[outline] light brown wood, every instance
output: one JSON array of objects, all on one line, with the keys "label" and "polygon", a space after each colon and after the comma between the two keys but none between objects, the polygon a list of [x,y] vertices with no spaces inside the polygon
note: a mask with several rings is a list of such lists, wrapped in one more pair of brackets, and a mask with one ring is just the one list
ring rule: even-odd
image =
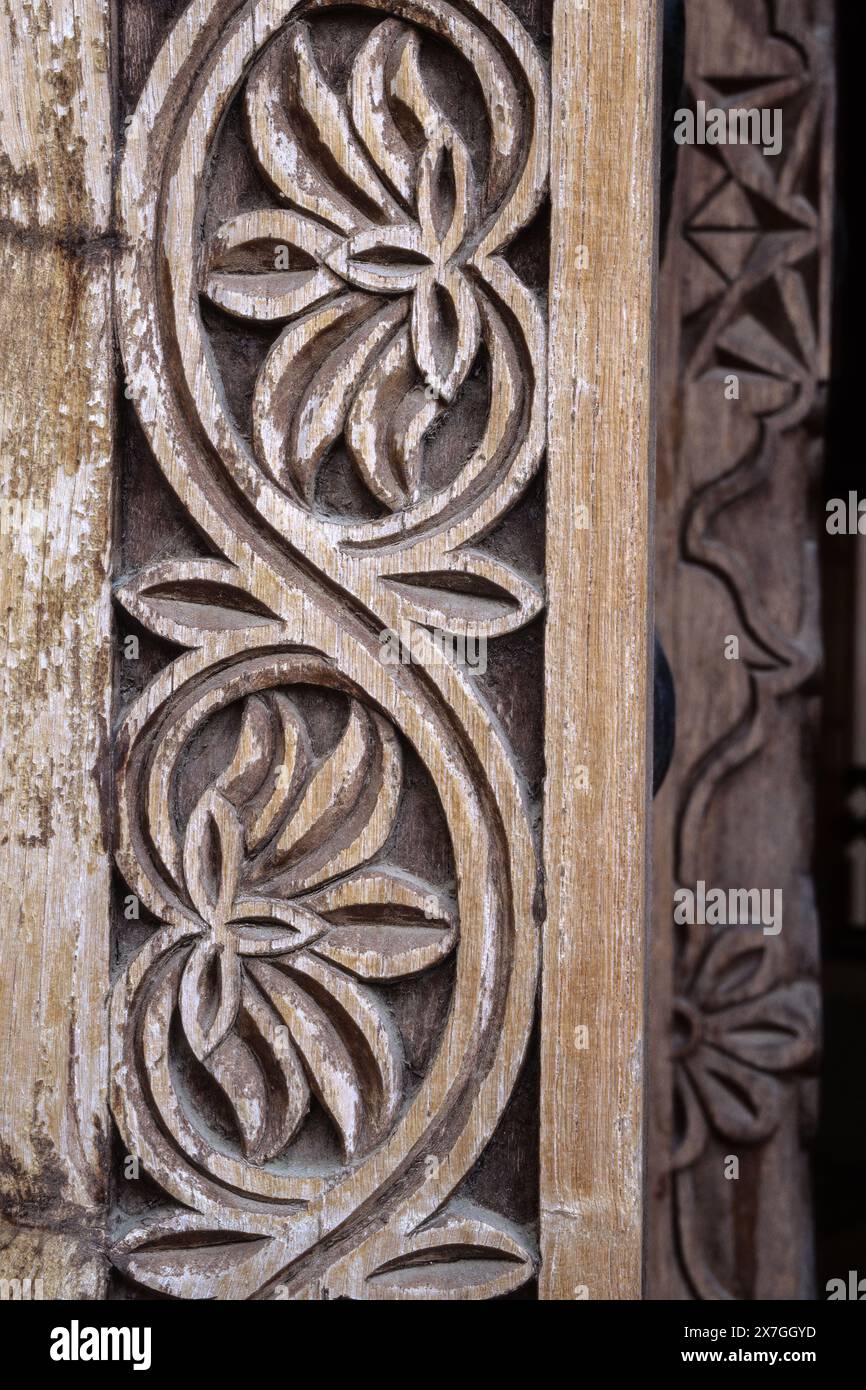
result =
[{"label": "light brown wood", "polygon": [[551,168],[552,223],[546,673],[547,779],[545,793],[545,856],[547,901],[542,992],[541,1296],[549,1299],[641,1297],[643,1011],[647,853],[647,678],[651,605],[648,554],[654,439],[652,380],[658,71],[657,5],[650,0],[628,0],[616,7],[558,5],[555,10],[552,90],[569,95],[554,109]]},{"label": "light brown wood", "polygon": [[102,1296],[107,1276],[101,1249],[107,1174],[107,1020],[109,887],[107,745],[110,716],[111,629],[109,583],[112,489],[112,410],[109,229],[111,152],[108,4],[97,0],[68,4],[12,0],[0,17],[0,68],[4,97],[0,126],[0,300],[2,304],[0,455],[0,590],[3,612],[0,898],[0,1277],[45,1298]]},{"label": "light brown wood", "polygon": [[[551,104],[545,11],[497,0],[368,0],[359,6],[292,0],[118,0],[112,112],[105,3],[77,7],[13,4],[0,64],[27,73],[4,133],[9,298],[24,349],[5,363],[9,636],[4,781],[11,830],[2,923],[4,1063],[5,1219],[12,1229],[10,1277],[46,1276],[45,1296],[399,1300],[638,1296],[644,868],[656,44],[650,0],[625,0],[615,14],[556,4],[553,77],[570,102],[556,108],[552,239],[546,222]],[[440,638],[482,643],[489,670],[441,650]],[[124,372],[112,412],[112,314]],[[106,1076],[117,1145],[107,1152]],[[108,570],[114,577],[116,640],[112,654]],[[109,218],[109,170],[116,155],[116,212]],[[111,1237],[102,1233],[106,1186],[111,1185]],[[578,761],[589,770],[585,796],[573,788]],[[541,472],[549,448],[547,518]]]}]

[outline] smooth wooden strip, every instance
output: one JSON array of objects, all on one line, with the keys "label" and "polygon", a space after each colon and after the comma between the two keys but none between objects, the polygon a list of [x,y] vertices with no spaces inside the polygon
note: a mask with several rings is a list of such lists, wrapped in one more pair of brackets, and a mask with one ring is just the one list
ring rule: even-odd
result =
[{"label": "smooth wooden strip", "polygon": [[541,1298],[635,1299],[641,1294],[643,1007],[646,912],[647,750],[650,512],[653,449],[652,330],[655,257],[658,58],[655,0],[622,0],[617,6],[557,4],[554,13],[552,90],[568,97],[554,102],[551,164],[552,218],[546,687],[547,768],[544,844],[548,916],[544,934],[541,1109]]},{"label": "smooth wooden strip", "polygon": [[5,95],[0,134],[0,473],[0,590],[3,611],[0,896],[0,1280],[31,1280],[30,1297],[101,1297],[105,1264],[99,1253],[105,1184],[109,869],[104,808],[110,681],[111,360],[108,222],[111,195],[108,1],[7,0],[0,23],[0,67]]}]

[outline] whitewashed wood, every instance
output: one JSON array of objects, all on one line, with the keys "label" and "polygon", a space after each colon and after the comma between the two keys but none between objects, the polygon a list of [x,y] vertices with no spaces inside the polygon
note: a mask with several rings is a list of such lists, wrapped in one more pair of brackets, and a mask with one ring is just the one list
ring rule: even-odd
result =
[{"label": "whitewashed wood", "polygon": [[10,0],[0,18],[0,73],[4,94],[0,126],[0,293],[2,320],[0,447],[0,589],[3,611],[0,891],[0,1278],[37,1282],[43,1297],[101,1297],[107,1268],[100,1252],[107,1171],[108,797],[106,758],[110,710],[110,638],[109,573],[112,490],[112,408],[109,246],[111,140],[108,0],[84,0],[73,8],[59,0]]}]

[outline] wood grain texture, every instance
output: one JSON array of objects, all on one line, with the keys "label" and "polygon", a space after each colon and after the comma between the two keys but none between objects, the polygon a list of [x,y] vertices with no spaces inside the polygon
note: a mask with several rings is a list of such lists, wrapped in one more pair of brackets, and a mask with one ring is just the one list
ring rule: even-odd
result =
[{"label": "wood grain texture", "polygon": [[[339,6],[200,0],[181,11],[170,39],[152,60],[127,131],[119,184],[124,250],[117,267],[119,337],[141,442],[210,552],[136,562],[118,585],[117,600],[151,637],[184,645],[155,652],[155,668],[122,699],[118,742],[117,866],[149,915],[145,942],[120,936],[121,967],[112,990],[112,1109],[123,1140],[163,1197],[120,1212],[112,1259],[130,1286],[178,1297],[329,1299],[483,1299],[516,1294],[534,1278],[538,1260],[531,1223],[515,1219],[514,1185],[485,1183],[482,1156],[499,1141],[530,1045],[536,999],[540,906],[536,810],[496,694],[455,659],[436,659],[435,634],[494,642],[521,634],[542,612],[541,577],[518,548],[490,535],[521,503],[541,462],[547,420],[543,302],[500,254],[533,222],[545,194],[549,103],[546,70],[530,37],[502,3]],[[410,634],[407,660],[383,661],[382,635]]]},{"label": "wood grain texture", "polygon": [[0,786],[4,831],[0,848],[0,1137],[0,1278],[41,1280],[43,1297],[99,1297],[106,1277],[100,1250],[107,1170],[106,935],[109,875],[105,769],[110,701],[110,614],[108,582],[112,492],[109,220],[111,151],[108,5],[94,0],[75,5],[11,1],[0,18],[0,68],[5,96],[0,129],[0,250],[3,338],[0,359],[2,480],[3,728]]},{"label": "wood grain texture", "polygon": [[[828,366],[833,138],[832,4],[797,0],[775,6],[774,23],[758,0],[727,0],[714,6],[687,3],[687,91],[709,106],[782,109],[782,151],[768,158],[752,145],[683,147],[660,296],[660,416],[657,511],[657,627],[671,662],[677,691],[677,747],[667,780],[656,802],[648,1232],[650,1297],[711,1300],[808,1298],[814,1295],[808,1145],[815,1121],[815,1072],[820,1040],[817,918],[810,874],[817,675],[821,663],[816,511]],[[759,922],[720,925],[674,922],[674,891],[699,883],[724,889],[781,891],[781,931],[768,936]]]},{"label": "wood grain texture", "polygon": [[647,0],[628,0],[617,7],[555,7],[552,90],[571,96],[554,108],[551,168],[552,228],[549,443],[548,621],[546,647],[547,781],[545,791],[545,861],[548,916],[544,932],[542,1002],[541,1297],[638,1299],[641,1294],[643,1002],[647,852],[647,679],[651,598],[648,553],[653,456],[652,380],[658,76],[657,6]]},{"label": "wood grain texture", "polygon": [[[3,126],[4,293],[16,331],[4,364],[6,683],[3,789],[8,825],[2,915],[4,1278],[43,1278],[45,1297],[67,1294],[111,1295],[264,1300],[639,1297],[642,1021],[656,64],[654,5],[625,0],[614,15],[568,5],[501,0],[314,0],[125,0],[117,6],[118,122],[109,102],[107,3],[6,5],[0,57],[18,102]],[[552,235],[547,222],[551,38],[556,82],[575,96],[556,116]],[[119,482],[114,573],[119,635],[112,703],[108,580],[113,477]],[[126,386],[113,419],[109,347],[112,310]],[[483,643],[486,672],[439,648],[438,638]],[[547,704],[543,702],[544,518],[548,518]],[[110,164],[117,154],[117,236],[110,222]],[[119,1144],[107,1155],[106,1077]],[[106,1251],[102,1226],[109,1177],[112,1233]]]}]

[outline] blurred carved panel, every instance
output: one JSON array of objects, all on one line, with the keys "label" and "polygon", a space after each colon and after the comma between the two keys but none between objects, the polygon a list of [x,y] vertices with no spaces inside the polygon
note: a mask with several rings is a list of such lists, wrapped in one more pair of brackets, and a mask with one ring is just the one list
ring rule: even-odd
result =
[{"label": "blurred carved panel", "polygon": [[[771,155],[752,144],[683,145],[660,291],[660,414],[656,524],[657,627],[670,659],[677,691],[677,745],[671,771],[654,807],[654,941],[651,994],[652,1105],[648,1195],[649,1297],[678,1299],[774,1299],[811,1297],[813,1275],[808,1145],[814,1122],[819,1045],[818,930],[810,871],[820,629],[817,540],[824,516],[817,502],[829,353],[833,8],[829,0],[721,0],[711,5],[687,0],[686,88],[681,105],[782,111],[782,149]],[[768,890],[781,912],[745,921],[676,922],[674,893],[705,890]]]}]

